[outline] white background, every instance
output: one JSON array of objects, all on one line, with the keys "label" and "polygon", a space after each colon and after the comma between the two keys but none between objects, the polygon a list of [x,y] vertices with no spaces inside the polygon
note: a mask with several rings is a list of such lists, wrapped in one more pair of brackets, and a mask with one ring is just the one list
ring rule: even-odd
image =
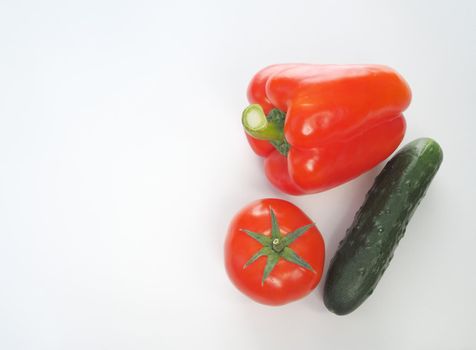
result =
[{"label": "white background", "polygon": [[[475,153],[476,1],[243,1],[232,3],[216,1],[179,2],[151,1],[1,1],[0,6],[0,349],[191,349],[476,349],[476,306]],[[249,150],[239,123],[248,81],[263,66],[281,62],[350,63],[382,63],[396,68],[407,80],[413,89],[413,101],[406,114],[409,128],[404,142],[426,135],[438,140],[445,152],[444,164],[410,224],[390,266],[373,295],[355,312],[342,318],[327,311],[322,302],[322,284],[305,299],[276,309],[256,304],[239,293],[228,280],[223,267],[223,243],[229,220],[244,204],[264,196],[290,199],[316,221],[326,240],[328,262],[380,167],[352,182],[322,194],[299,197],[285,196],[271,188],[263,175],[261,161]]]}]

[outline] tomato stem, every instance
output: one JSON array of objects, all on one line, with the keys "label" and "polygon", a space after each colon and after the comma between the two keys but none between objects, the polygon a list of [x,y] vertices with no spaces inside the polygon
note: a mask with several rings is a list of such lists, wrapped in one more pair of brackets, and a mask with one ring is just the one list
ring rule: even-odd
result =
[{"label": "tomato stem", "polygon": [[275,252],[280,253],[285,247],[285,246],[282,241],[278,238],[275,238],[272,242],[272,248]]}]

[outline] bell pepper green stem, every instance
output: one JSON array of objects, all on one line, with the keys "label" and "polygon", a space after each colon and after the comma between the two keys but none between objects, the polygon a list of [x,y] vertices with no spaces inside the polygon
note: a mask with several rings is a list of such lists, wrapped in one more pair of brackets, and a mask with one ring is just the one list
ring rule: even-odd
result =
[{"label": "bell pepper green stem", "polygon": [[250,104],[243,112],[242,119],[242,123],[245,130],[248,134],[257,139],[261,140],[276,141],[281,142],[284,138],[283,126],[276,122],[267,118],[262,108],[259,104]]}]

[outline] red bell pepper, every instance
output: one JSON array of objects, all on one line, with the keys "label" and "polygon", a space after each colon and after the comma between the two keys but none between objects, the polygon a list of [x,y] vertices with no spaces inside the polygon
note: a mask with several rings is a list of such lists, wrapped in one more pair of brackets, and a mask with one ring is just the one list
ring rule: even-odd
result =
[{"label": "red bell pepper", "polygon": [[404,136],[406,124],[402,113],[410,103],[411,92],[407,83],[398,73],[387,67],[379,65],[336,65],[280,64],[267,67],[256,74],[249,84],[248,98],[251,105],[244,110],[242,120],[250,145],[256,154],[265,158],[265,172],[270,182],[283,192],[296,195],[324,191],[348,181],[369,170],[385,159],[398,147]]}]

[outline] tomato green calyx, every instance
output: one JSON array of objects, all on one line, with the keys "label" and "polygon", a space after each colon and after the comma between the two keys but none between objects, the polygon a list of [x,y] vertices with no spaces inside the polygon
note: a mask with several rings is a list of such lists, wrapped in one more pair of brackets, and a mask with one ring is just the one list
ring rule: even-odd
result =
[{"label": "tomato green calyx", "polygon": [[292,263],[296,264],[314,273],[315,271],[310,264],[309,264],[291,249],[288,246],[302,235],[309,229],[315,225],[314,223],[303,226],[283,236],[280,230],[279,225],[272,207],[269,208],[271,220],[271,237],[263,234],[254,232],[246,229],[240,229],[249,236],[259,242],[263,247],[252,256],[245,264],[243,268],[247,267],[261,257],[266,255],[267,261],[264,270],[261,283],[263,285],[265,280],[270,274],[278,262],[280,258]]},{"label": "tomato green calyx", "polygon": [[285,113],[278,109],[272,109],[266,117],[262,107],[258,104],[251,104],[243,111],[242,118],[242,123],[245,130],[248,134],[257,139],[269,141],[280,153],[286,156],[289,150],[290,145],[286,140],[284,136],[284,123],[286,115]]}]

